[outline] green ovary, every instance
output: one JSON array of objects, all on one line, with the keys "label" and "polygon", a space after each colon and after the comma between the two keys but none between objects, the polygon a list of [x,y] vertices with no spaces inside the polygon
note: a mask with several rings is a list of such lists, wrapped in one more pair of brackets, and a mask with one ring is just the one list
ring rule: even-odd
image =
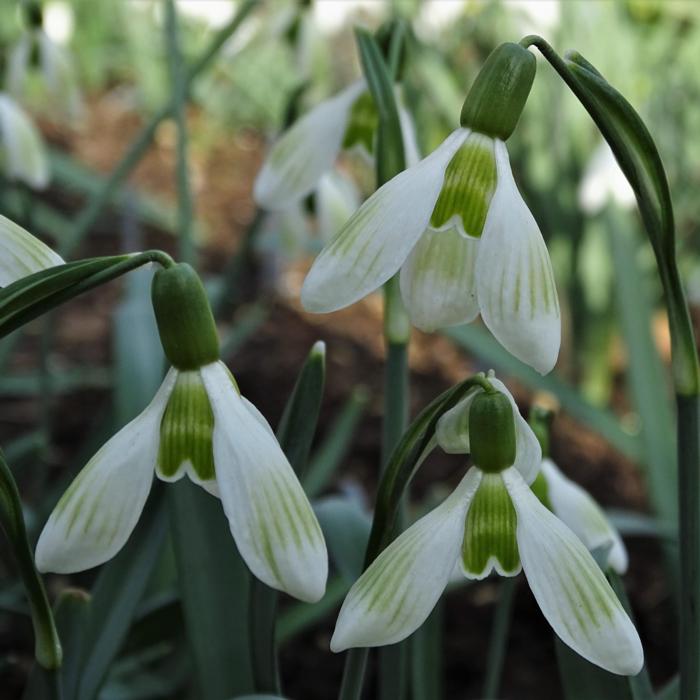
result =
[{"label": "green ovary", "polygon": [[199,480],[208,481],[215,479],[215,471],[212,444],[212,436],[214,425],[214,418],[206,391],[198,371],[186,371],[179,374],[161,422],[158,467],[159,474],[169,480],[176,479],[189,461]]},{"label": "green ovary", "polygon": [[464,234],[477,238],[481,236],[491,200],[495,190],[497,178],[493,139],[473,131],[456,153],[446,168],[443,185],[431,216],[430,224],[433,229],[441,229],[455,222]]},{"label": "green ovary", "polygon": [[481,482],[467,515],[462,551],[464,573],[471,578],[481,578],[488,574],[493,564],[504,575],[515,575],[521,569],[516,537],[517,516],[500,474],[484,474]]},{"label": "green ovary", "polygon": [[379,117],[374,101],[369,92],[364,92],[352,105],[348,122],[342,145],[344,149],[349,149],[356,145],[363,146],[370,156],[373,152],[374,137],[378,127]]}]

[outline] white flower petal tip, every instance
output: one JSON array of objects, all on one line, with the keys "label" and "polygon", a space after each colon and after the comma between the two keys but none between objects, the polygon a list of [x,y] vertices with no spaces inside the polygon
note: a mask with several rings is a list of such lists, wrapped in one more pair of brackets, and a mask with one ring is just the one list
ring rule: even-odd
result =
[{"label": "white flower petal tip", "polygon": [[461,546],[467,509],[481,478],[481,472],[473,468],[467,474],[453,493],[438,507],[420,519],[403,533],[382,552],[352,587],[342,606],[331,642],[331,651],[338,652],[354,647],[370,647],[391,644],[402,640],[418,628],[426,619],[444,590],[454,570]]},{"label": "white flower petal tip", "polygon": [[26,113],[7,95],[0,93],[0,160],[8,178],[22,181],[34,189],[42,189],[47,186],[50,178],[48,161],[40,134]]},{"label": "white flower petal tip", "polygon": [[555,366],[560,347],[561,325],[558,297],[549,254],[536,222],[522,198],[513,179],[505,144],[496,139],[497,184],[485,223],[477,260],[477,291],[482,318],[495,337],[509,352],[545,375]]},{"label": "white flower petal tip", "polygon": [[7,218],[0,215],[0,287],[4,287],[23,277],[48,268],[63,264],[64,260],[50,248],[30,233]]},{"label": "white flower petal tip", "polygon": [[547,496],[554,512],[577,536],[590,551],[599,550],[606,552],[605,562],[618,574],[624,574],[628,566],[628,553],[619,534],[609,521],[601,508],[591,496],[580,486],[565,476],[551,460],[545,458],[542,463],[542,469],[547,485]]},{"label": "white flower petal tip", "polygon": [[398,271],[427,227],[436,200],[441,188],[445,169],[454,154],[466,137],[467,131],[459,128],[444,141],[442,145],[414,167],[402,172],[381,187],[366,201],[316,259],[304,282],[301,293],[302,305],[309,311],[319,313],[331,312],[352,304],[378,288]]},{"label": "white flower petal tip", "polygon": [[363,80],[350,86],[334,97],[321,103],[297,121],[273,146],[255,182],[253,195],[256,202],[263,207],[273,210],[283,209],[307,195],[314,189],[323,173],[331,168],[339,153],[353,103],[365,88]]},{"label": "white flower petal tip", "polygon": [[420,238],[401,269],[400,278],[401,294],[413,325],[427,333],[440,328],[474,321],[479,312],[476,289],[476,272],[475,268],[478,246],[478,240],[461,235],[455,227],[446,231],[436,232],[429,229]]},{"label": "white flower petal tip", "polygon": [[108,561],[123,547],[137,523],[150,491],[158,449],[159,427],[168,397],[174,383],[174,376],[171,371],[148,407],[107,442],[82,470],[59,501],[39,537],[35,557],[37,567],[41,572],[71,573],[86,570]]},{"label": "white flower petal tip", "polygon": [[213,447],[220,498],[239,552],[254,575],[268,585],[307,602],[317,602],[324,595],[328,569],[327,549],[318,521],[304,492],[265,419],[250,403],[233,390],[229,374],[222,362],[216,362],[201,368],[200,372],[210,401],[214,417]]},{"label": "white flower petal tip", "polygon": [[592,556],[572,531],[539,501],[516,470],[511,468],[501,474],[511,496],[517,515],[517,539],[522,566],[530,587],[544,616],[562,641],[587,660],[612,673],[623,675],[636,675],[643,666],[643,649],[636,629]]}]

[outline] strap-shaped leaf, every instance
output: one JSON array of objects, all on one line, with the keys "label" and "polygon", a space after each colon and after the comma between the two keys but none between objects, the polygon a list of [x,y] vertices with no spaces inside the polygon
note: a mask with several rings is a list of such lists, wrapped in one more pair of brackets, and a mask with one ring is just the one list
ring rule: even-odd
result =
[{"label": "strap-shaped leaf", "polygon": [[357,28],[356,37],[364,73],[379,114],[376,154],[377,179],[379,184],[385,183],[405,168],[405,162],[402,135],[392,79],[377,42],[367,30]]}]

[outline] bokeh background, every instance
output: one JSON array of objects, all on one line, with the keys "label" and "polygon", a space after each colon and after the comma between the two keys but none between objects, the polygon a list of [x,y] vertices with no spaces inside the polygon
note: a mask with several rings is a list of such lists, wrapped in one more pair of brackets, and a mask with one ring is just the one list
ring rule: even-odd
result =
[{"label": "bokeh background", "polygon": [[[300,208],[271,216],[257,209],[250,192],[269,144],[292,118],[347,85],[360,74],[352,27],[378,28],[387,18],[403,18],[410,28],[403,92],[423,154],[435,147],[457,124],[463,98],[487,55],[497,44],[537,32],[560,52],[576,48],[637,108],[657,142],[671,184],[682,273],[695,319],[700,311],[700,260],[696,233],[700,212],[700,4],[691,0],[510,0],[487,2],[452,0],[318,0],[309,2],[262,0],[193,84],[187,112],[190,175],[195,207],[195,239],[200,269],[216,304],[225,358],[244,392],[275,426],[306,354],[316,339],[327,341],[327,387],[313,459],[315,496],[348,503],[350,542],[335,542],[333,585],[322,607],[283,602],[279,630],[285,691],[290,698],[320,700],[336,696],[343,660],[327,651],[334,615],[354,572],[350,545],[366,536],[379,465],[383,353],[380,298],[370,298],[331,316],[304,314],[297,296],[310,260],[350,205],[373,189],[372,165],[354,153],[340,157],[343,193],[331,222],[318,217],[319,200],[312,198]],[[553,425],[552,456],[564,471],[595,495],[624,533],[632,559],[625,581],[655,687],[662,688],[676,672],[673,576],[667,572],[677,553],[672,526],[675,510],[673,408],[668,382],[669,341],[654,261],[627,185],[588,116],[547,63],[539,58],[536,82],[509,147],[516,179],[550,247],[564,318],[563,350],[554,375],[541,378],[502,351],[479,322],[430,336],[414,331],[410,357],[412,415],[466,373],[493,368],[512,386],[523,413],[536,398],[560,409]],[[0,181],[0,211],[74,258],[159,247],[177,255],[176,130],[171,119],[161,121],[143,158],[87,230],[80,231],[80,220],[132,143],[171,96],[163,3],[155,0],[49,0],[43,4],[43,27],[51,40],[71,54],[73,77],[58,93],[47,91],[39,70],[31,72],[17,98],[41,130],[50,164],[50,184],[38,192],[4,175]],[[145,405],[160,381],[163,360],[150,311],[148,270],[82,297],[0,343],[0,441],[20,485],[31,539],[35,539],[58,496],[99,444]],[[125,613],[98,606],[92,631],[127,623],[96,662],[85,648],[81,654],[100,671],[83,698],[197,698],[195,658],[188,647],[171,544],[167,532],[149,553],[138,601]],[[491,580],[455,587],[429,621],[440,643],[428,659],[413,647],[412,664],[428,666],[432,685],[413,698],[481,698],[489,636],[502,584]],[[516,587],[500,697],[564,698],[551,631],[522,580]],[[0,697],[20,698],[31,673],[33,642],[25,603],[10,554],[0,543]],[[238,9],[229,0],[177,0],[183,57],[190,66]],[[415,516],[440,498],[465,466],[454,458],[436,455],[415,481],[411,511]],[[14,49],[26,28],[16,2],[0,2],[0,63],[9,82]],[[98,571],[47,579],[52,597],[70,585],[102,596]],[[215,568],[190,571],[192,577],[217,576]],[[244,622],[220,633],[244,634]],[[366,698],[374,697],[372,663]],[[241,570],[235,595],[248,585]]]}]

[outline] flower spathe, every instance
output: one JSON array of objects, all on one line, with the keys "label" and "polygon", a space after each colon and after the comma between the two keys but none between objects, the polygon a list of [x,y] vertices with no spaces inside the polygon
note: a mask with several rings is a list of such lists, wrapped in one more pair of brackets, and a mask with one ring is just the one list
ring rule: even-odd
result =
[{"label": "flower spathe", "polygon": [[628,566],[628,554],[620,535],[598,504],[587,491],[563,474],[551,459],[545,458],[541,466],[541,476],[545,484],[545,501],[555,515],[569,527],[591,552],[601,551],[607,564],[618,574],[625,574]]},{"label": "flower spathe", "polygon": [[220,499],[239,552],[254,575],[268,585],[310,603],[322,598],[327,578],[327,555],[324,539],[314,513],[292,469],[266,420],[250,402],[240,395],[232,377],[223,362],[217,361],[188,372],[172,368],[149,406],[106,443],[88,463],[61,498],[40,535],[36,551],[36,563],[39,570],[66,573],[92,568],[112,558],[123,546],[133,530],[145,505],[155,474],[164,481],[174,481],[186,474],[197,484]]},{"label": "flower spathe", "polygon": [[0,215],[0,287],[5,287],[21,278],[48,268],[63,264],[64,260],[48,246],[24,229],[6,217]]},{"label": "flower spathe", "polygon": [[[424,622],[441,595],[458,564],[467,578],[482,578],[493,570],[511,577],[522,569],[543,614],[561,640],[589,661],[613,673],[631,675],[638,673],[643,663],[643,650],[636,630],[594,559],[572,531],[541,503],[529,487],[524,474],[535,475],[542,457],[534,433],[527,441],[527,447],[535,445],[527,459],[522,459],[523,443],[519,447],[516,434],[516,464],[497,472],[484,471],[477,462],[467,473],[454,491],[442,504],[416,522],[381,552],[350,590],[342,606],[331,642],[332,651],[391,644],[406,638]],[[481,389],[470,395],[461,410],[469,411]],[[500,382],[490,379],[493,386],[503,394]]]},{"label": "flower spathe", "polygon": [[467,128],[460,128],[451,133],[435,151],[382,186],[365,203],[317,257],[302,287],[302,303],[310,312],[330,312],[352,304],[378,288],[400,270],[401,292],[413,324],[426,331],[472,321],[479,313],[495,337],[509,352],[544,374],[552,369],[557,359],[561,336],[558,298],[548,252],[538,226],[514,183],[505,142]]}]

